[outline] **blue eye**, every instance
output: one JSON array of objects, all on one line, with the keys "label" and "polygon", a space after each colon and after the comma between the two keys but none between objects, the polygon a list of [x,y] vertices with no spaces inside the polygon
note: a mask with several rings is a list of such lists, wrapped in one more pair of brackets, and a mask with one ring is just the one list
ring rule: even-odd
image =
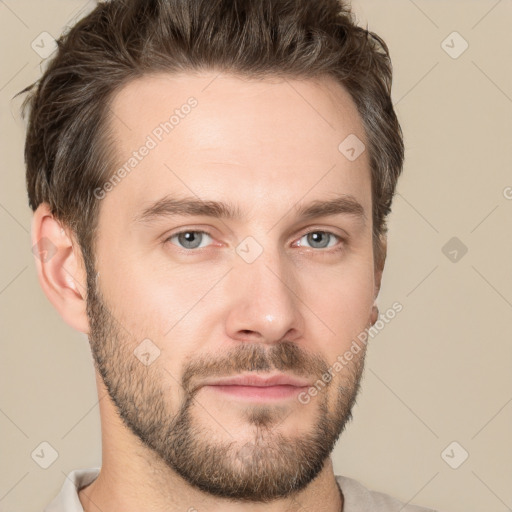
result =
[{"label": "blue eye", "polygon": [[[191,230],[189,231],[184,231],[173,235],[166,240],[185,249],[195,249],[204,247],[208,244],[202,245],[202,243],[206,236],[211,238],[209,234],[203,231],[195,231]],[[172,242],[173,239],[177,239],[180,245]]]},{"label": "blue eye", "polygon": [[[334,243],[330,244],[331,241],[341,240],[340,237],[332,233],[324,231],[312,231],[303,236],[300,240],[306,238],[308,244],[310,244],[312,248],[319,249],[323,249],[331,247],[337,244]],[[302,246],[302,243],[299,244]]]}]

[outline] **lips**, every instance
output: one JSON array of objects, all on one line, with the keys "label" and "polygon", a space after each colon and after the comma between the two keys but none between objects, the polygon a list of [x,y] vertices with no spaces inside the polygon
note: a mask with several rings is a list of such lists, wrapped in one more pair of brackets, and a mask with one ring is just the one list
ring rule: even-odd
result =
[{"label": "lips", "polygon": [[240,375],[217,379],[213,379],[202,384],[203,389],[209,390],[210,392],[219,393],[225,397],[232,399],[247,401],[254,403],[264,403],[294,399],[300,393],[310,385],[308,380],[291,375],[281,374],[270,375],[264,376],[255,374],[249,375]]},{"label": "lips", "polygon": [[243,386],[260,387],[283,386],[291,386],[299,388],[310,386],[310,382],[308,380],[294,376],[280,373],[270,376],[263,376],[255,374],[249,375],[242,375],[234,376],[218,379],[213,379],[202,384],[205,386]]}]

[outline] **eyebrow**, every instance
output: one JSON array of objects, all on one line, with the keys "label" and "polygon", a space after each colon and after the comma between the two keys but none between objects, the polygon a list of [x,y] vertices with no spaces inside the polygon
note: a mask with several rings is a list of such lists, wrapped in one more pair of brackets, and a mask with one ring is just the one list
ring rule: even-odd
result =
[{"label": "eyebrow", "polygon": [[[193,197],[177,198],[167,195],[143,209],[139,214],[134,217],[133,221],[137,223],[150,223],[162,218],[177,216],[204,216],[230,220],[243,218],[243,214],[237,206],[224,202],[209,200],[203,200]],[[301,219],[306,220],[323,216],[346,215],[352,216],[365,223],[367,218],[364,206],[351,195],[342,195],[329,200],[316,200],[304,205],[294,205],[295,214]]]}]

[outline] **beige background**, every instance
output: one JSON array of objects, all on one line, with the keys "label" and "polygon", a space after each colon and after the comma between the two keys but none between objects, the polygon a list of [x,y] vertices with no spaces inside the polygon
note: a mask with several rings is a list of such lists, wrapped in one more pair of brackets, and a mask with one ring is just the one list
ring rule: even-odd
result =
[{"label": "beige background", "polygon": [[[356,478],[369,487],[415,503],[447,511],[503,511],[512,509],[512,345],[512,170],[511,161],[512,133],[512,1],[359,0],[352,3],[360,22],[383,37],[389,45],[395,69],[394,100],[405,134],[406,162],[390,222],[388,260],[378,304],[383,312],[398,300],[405,309],[371,341],[362,391],[351,423],[334,452],[335,473]],[[0,218],[3,248],[0,275],[2,385],[0,401],[1,456],[0,511],[40,511],[58,491],[69,470],[100,465],[100,426],[92,363],[86,338],[65,325],[43,294],[37,280],[29,238],[31,215],[26,198],[23,157],[24,125],[18,114],[19,100],[11,100],[14,94],[39,77],[41,58],[30,45],[43,30],[56,37],[84,9],[89,10],[93,4],[74,0],[44,2],[4,0],[0,2],[2,71],[0,76],[2,184],[0,194]],[[57,459],[46,471],[36,464],[30,454],[45,440],[59,453]],[[453,262],[453,246],[442,249],[453,236],[467,247],[467,253]],[[456,30],[470,46],[457,58],[450,57],[461,51],[464,42],[458,35],[447,37]],[[461,462],[464,449],[470,456],[456,470],[449,467]]]}]

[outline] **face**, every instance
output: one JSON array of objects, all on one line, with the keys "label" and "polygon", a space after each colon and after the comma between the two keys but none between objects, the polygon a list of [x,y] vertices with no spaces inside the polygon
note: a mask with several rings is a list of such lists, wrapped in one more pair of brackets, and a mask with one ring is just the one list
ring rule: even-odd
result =
[{"label": "face", "polygon": [[[193,486],[213,495],[258,502],[281,498],[305,487],[319,474],[351,414],[363,367],[365,347],[340,369],[332,369],[360,332],[368,326],[375,292],[372,241],[370,168],[366,150],[355,160],[346,158],[337,147],[352,133],[365,142],[361,120],[348,93],[329,79],[318,81],[247,80],[228,75],[148,76],[126,85],[112,100],[110,127],[115,144],[120,179],[102,189],[96,251],[95,274],[89,273],[87,302],[91,345],[96,366],[126,427],[172,469]],[[296,378],[295,384],[266,387],[215,385],[221,379],[240,376],[270,377],[278,374]]]}]

